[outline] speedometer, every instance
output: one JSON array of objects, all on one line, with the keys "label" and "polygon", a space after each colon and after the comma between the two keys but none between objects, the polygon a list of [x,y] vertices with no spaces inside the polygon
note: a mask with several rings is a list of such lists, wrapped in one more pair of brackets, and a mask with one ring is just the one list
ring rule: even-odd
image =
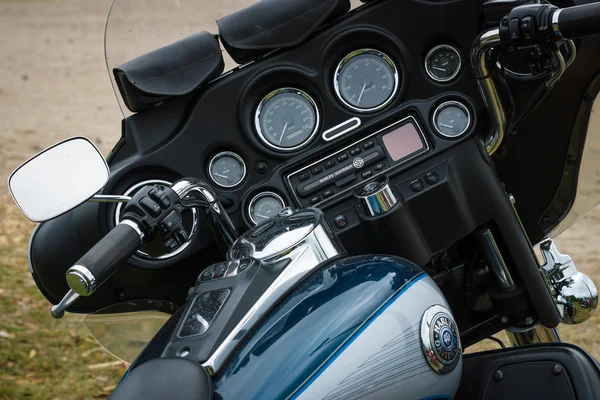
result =
[{"label": "speedometer", "polygon": [[319,126],[319,114],[317,106],[313,99],[306,93],[298,89],[292,88],[282,88],[269,93],[259,104],[255,117],[255,127],[259,137],[268,147],[281,151],[292,151],[300,149],[309,144],[316,134]]},{"label": "speedometer", "polygon": [[392,101],[397,93],[399,82],[398,70],[392,60],[386,55],[378,50],[368,49],[362,49],[353,52],[346,56],[339,64],[335,72],[334,83],[335,92],[344,105],[353,110],[360,112],[370,112],[382,109]]}]

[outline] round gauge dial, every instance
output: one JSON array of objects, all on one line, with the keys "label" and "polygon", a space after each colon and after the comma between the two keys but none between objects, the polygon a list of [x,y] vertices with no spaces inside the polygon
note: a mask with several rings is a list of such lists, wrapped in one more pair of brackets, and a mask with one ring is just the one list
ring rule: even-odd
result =
[{"label": "round gauge dial", "polygon": [[441,135],[448,138],[456,138],[467,132],[470,126],[471,120],[470,113],[467,107],[461,103],[454,101],[450,101],[442,104],[435,110],[433,117],[433,124],[437,132]]},{"label": "round gauge dial", "polygon": [[300,90],[292,88],[285,88],[273,91],[264,98],[259,105],[255,117],[255,126],[260,139],[269,147],[282,151],[294,151],[306,146],[316,134],[319,126],[319,113],[315,102],[308,94]]},{"label": "round gauge dial", "polygon": [[285,208],[285,203],[281,197],[277,194],[272,192],[262,192],[253,198],[249,204],[248,209],[248,214],[251,221],[255,224],[259,224],[277,215],[279,211]]},{"label": "round gauge dial", "polygon": [[209,175],[213,182],[219,186],[226,188],[234,187],[240,184],[246,176],[246,167],[242,158],[238,155],[232,152],[221,152],[213,157],[209,164]]},{"label": "round gauge dial", "polygon": [[462,64],[462,59],[458,50],[450,45],[438,45],[430,50],[426,56],[425,61],[425,69],[430,78],[438,82],[448,82],[455,78],[460,71]]},{"label": "round gauge dial", "polygon": [[334,86],[336,94],[343,104],[353,110],[361,112],[369,112],[381,109],[389,104],[397,93],[399,82],[398,71],[392,60],[382,52],[371,49],[363,49],[352,52],[341,61],[336,70],[334,80]]}]

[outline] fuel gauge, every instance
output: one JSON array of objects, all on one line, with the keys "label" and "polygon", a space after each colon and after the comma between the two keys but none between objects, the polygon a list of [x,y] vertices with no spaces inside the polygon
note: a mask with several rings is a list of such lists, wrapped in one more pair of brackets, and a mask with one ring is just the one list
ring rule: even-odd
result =
[{"label": "fuel gauge", "polygon": [[461,103],[456,101],[449,101],[438,106],[433,115],[433,125],[437,132],[441,135],[448,138],[457,138],[466,133],[470,127],[471,119],[469,109]]},{"label": "fuel gauge", "polygon": [[248,214],[252,223],[259,224],[277,215],[286,205],[281,196],[273,192],[262,192],[254,197],[250,202],[248,208]]}]

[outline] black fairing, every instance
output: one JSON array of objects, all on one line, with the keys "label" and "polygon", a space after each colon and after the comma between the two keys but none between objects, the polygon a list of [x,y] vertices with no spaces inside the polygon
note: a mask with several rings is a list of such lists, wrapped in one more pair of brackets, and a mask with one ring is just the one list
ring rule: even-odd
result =
[{"label": "black fairing", "polygon": [[567,344],[545,344],[465,355],[463,359],[463,371],[461,384],[455,400],[498,400],[503,399],[526,400],[533,399],[592,400],[597,399],[600,392],[600,368],[597,362],[585,351],[575,346]]},{"label": "black fairing", "polygon": [[[485,27],[480,12],[480,1],[470,0],[443,2],[419,0],[377,0],[332,22],[295,47],[276,52],[188,94],[164,102],[161,106],[144,111],[123,120],[123,136],[109,157],[112,176],[103,193],[118,195],[137,182],[154,178],[172,181],[189,175],[209,182],[207,161],[220,150],[234,151],[244,158],[248,169],[246,178],[236,189],[214,189],[231,200],[227,210],[239,231],[245,231],[250,225],[245,211],[252,196],[269,189],[280,194],[288,205],[299,206],[284,179],[290,174],[405,117],[414,117],[431,148],[427,153],[396,167],[388,176],[405,204],[406,233],[419,229],[422,235],[413,246],[389,247],[387,252],[415,261],[435,255],[482,225],[495,220],[505,240],[518,281],[526,284],[533,302],[540,301],[541,279],[530,276],[534,263],[503,189],[517,197],[517,208],[532,241],[543,236],[540,220],[559,190],[569,142],[581,140],[586,131],[574,130],[578,109],[587,102],[581,99],[600,69],[596,61],[600,55],[600,37],[578,41],[578,56],[557,87],[512,140],[504,158],[489,159],[476,137],[488,131],[485,109],[467,58],[472,42]],[[341,138],[325,144],[319,137],[302,151],[285,155],[262,146],[253,128],[255,107],[269,91],[291,85],[312,94],[323,116],[320,133],[357,115],[334,96],[332,75],[340,59],[355,49],[375,46],[397,62],[402,86],[392,104],[380,111],[361,115],[362,126]],[[202,216],[197,234],[187,250],[171,259],[151,262],[133,256],[93,296],[77,300],[74,311],[90,312],[125,299],[156,298],[183,304],[201,269],[223,259]],[[114,205],[85,204],[71,212],[39,226],[30,248],[32,272],[41,291],[55,304],[68,290],[64,277],[66,270],[113,227]],[[361,223],[352,197],[345,196],[320,206],[331,223],[337,215],[345,214],[349,225],[335,230],[350,255],[374,253],[374,246]],[[469,131],[459,140],[449,140],[436,135],[430,122],[434,109],[445,100],[461,100],[471,111],[473,122]],[[427,75],[422,64],[428,49],[440,43],[451,43],[463,54],[463,69],[456,79],[446,84],[435,83]],[[440,177],[439,182],[416,194],[408,184],[434,170]],[[515,83],[516,105],[522,107],[535,88]],[[268,165],[266,172],[256,168],[260,162]],[[516,261],[529,267],[520,271]]]}]

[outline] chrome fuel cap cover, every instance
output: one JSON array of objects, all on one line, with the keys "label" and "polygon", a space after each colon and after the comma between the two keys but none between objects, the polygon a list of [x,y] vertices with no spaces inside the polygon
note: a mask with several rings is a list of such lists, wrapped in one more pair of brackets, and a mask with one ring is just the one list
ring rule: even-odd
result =
[{"label": "chrome fuel cap cover", "polygon": [[289,208],[285,208],[276,216],[256,226],[248,231],[237,240],[228,252],[228,259],[251,258],[262,260],[270,260],[289,251],[302,243],[317,230],[323,229],[331,234],[330,239],[335,237],[328,226],[324,221],[324,215],[320,210],[313,208],[306,208],[294,211]]},{"label": "chrome fuel cap cover", "polygon": [[359,201],[359,208],[366,217],[375,217],[386,213],[396,206],[399,200],[389,185],[388,179],[385,175],[368,182],[354,190],[354,195]]}]

